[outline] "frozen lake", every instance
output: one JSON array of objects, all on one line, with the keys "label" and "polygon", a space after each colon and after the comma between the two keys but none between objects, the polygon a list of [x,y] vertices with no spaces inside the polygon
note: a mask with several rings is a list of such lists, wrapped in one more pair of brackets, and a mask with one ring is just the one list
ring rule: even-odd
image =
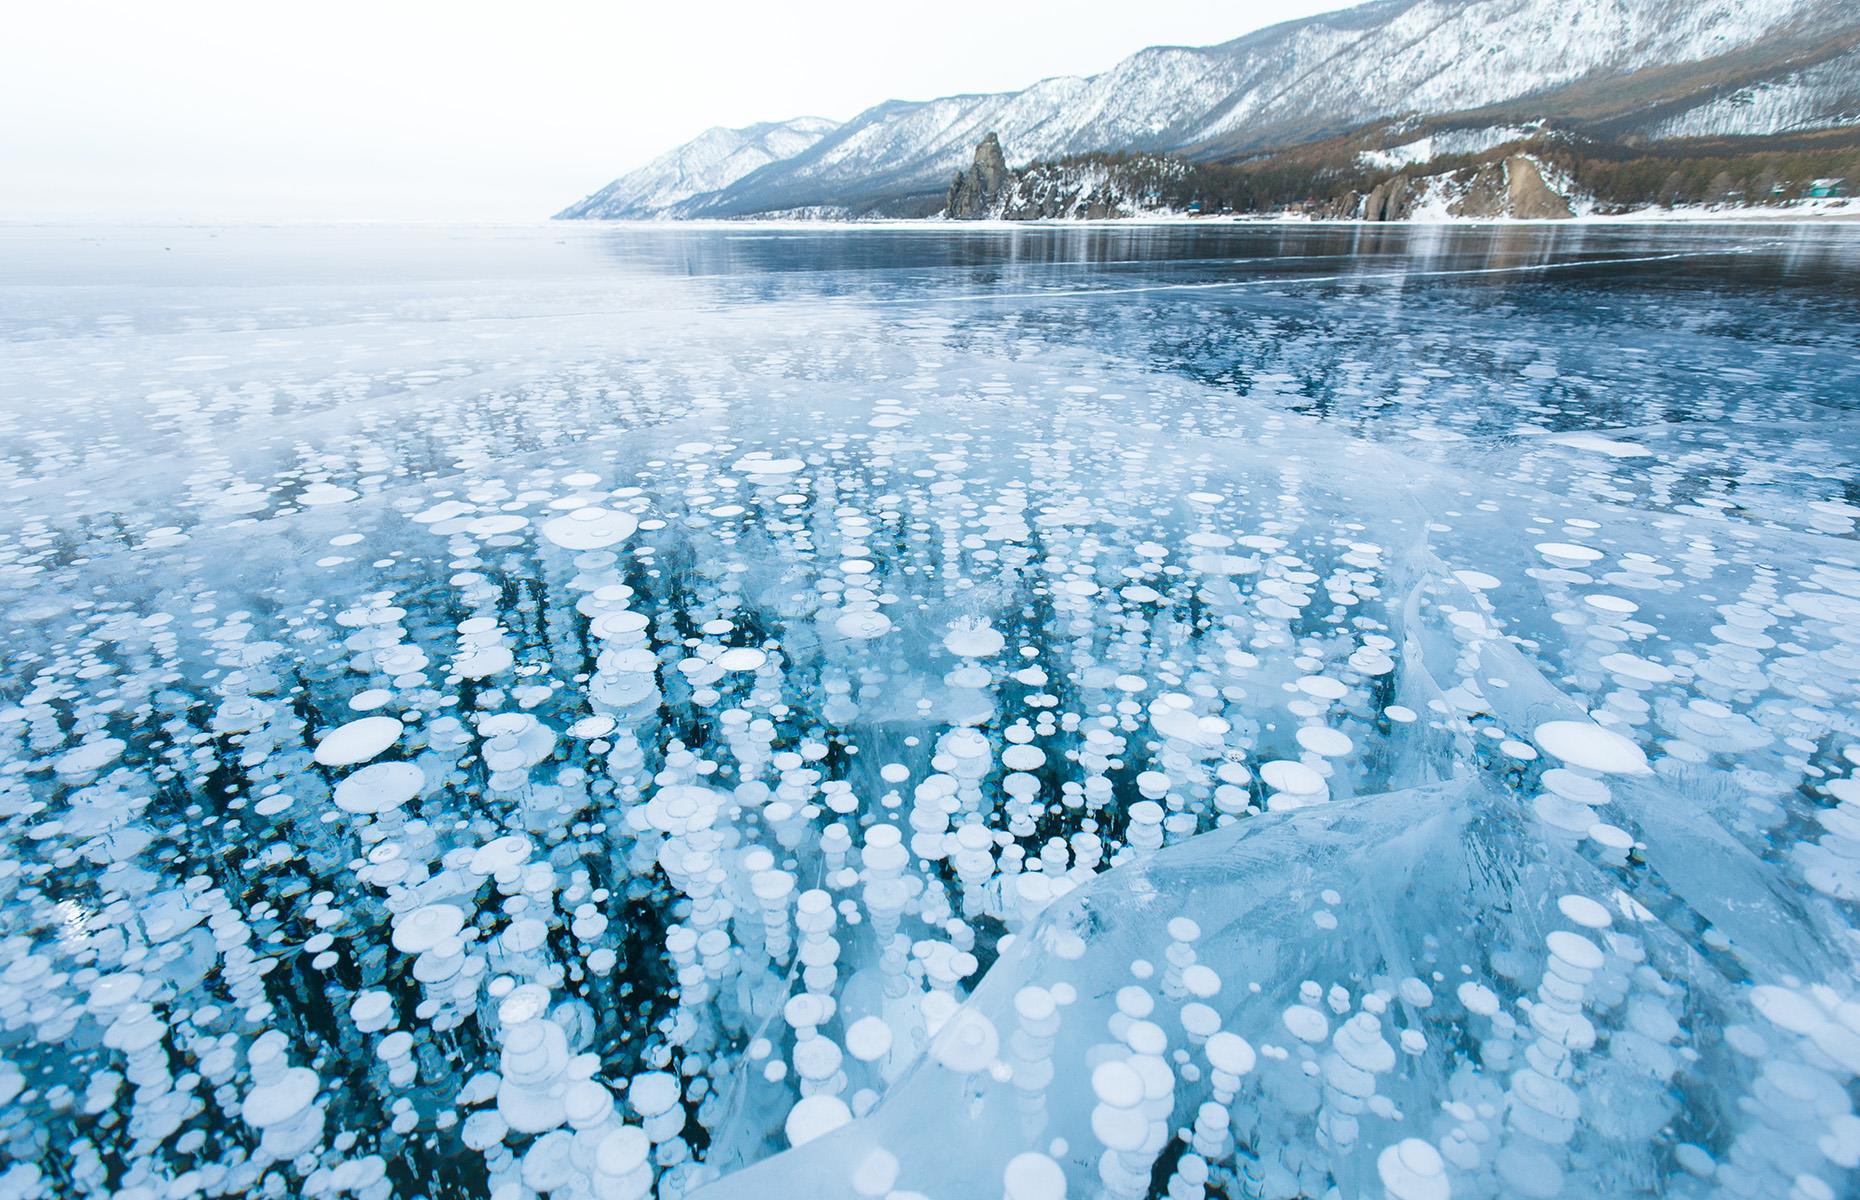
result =
[{"label": "frozen lake", "polygon": [[1835,1197],[1860,1191],[1860,227],[851,227],[0,229],[0,1197],[913,1198]]}]

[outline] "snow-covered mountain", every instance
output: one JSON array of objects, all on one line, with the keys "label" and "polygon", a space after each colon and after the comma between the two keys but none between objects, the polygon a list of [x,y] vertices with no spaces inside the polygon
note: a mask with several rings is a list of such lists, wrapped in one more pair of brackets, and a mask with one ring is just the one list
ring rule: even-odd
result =
[{"label": "snow-covered mountain", "polygon": [[1852,120],[1852,71],[1843,57],[1860,30],[1860,6],[1846,0],[1379,0],[1370,4],[1268,28],[1216,47],[1149,47],[1096,76],[1050,78],[1018,92],[881,103],[797,149],[704,191],[634,187],[627,176],[563,215],[733,216],[816,205],[858,210],[941,193],[987,131],[997,131],[1018,164],[1093,151],[1164,150],[1213,159],[1326,138],[1378,121],[1466,113],[1507,105],[1537,109],[1517,120],[1605,110],[1614,121],[1643,119],[1649,135],[1663,122],[1691,134],[1742,132],[1753,104],[1787,109],[1787,122],[1803,128]]},{"label": "snow-covered mountain", "polygon": [[801,117],[779,122],[767,122],[737,129],[714,127],[557,214],[558,218],[634,219],[671,215],[692,198],[717,192],[758,169],[803,152],[839,126],[827,118]]}]

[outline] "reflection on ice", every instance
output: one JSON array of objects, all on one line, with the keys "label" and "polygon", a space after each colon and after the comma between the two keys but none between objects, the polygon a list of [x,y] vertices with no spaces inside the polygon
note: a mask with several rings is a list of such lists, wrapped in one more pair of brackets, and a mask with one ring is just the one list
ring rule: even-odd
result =
[{"label": "reflection on ice", "polygon": [[9,646],[0,713],[0,1124],[3,1196],[959,1197],[1836,1196],[1860,1181],[1860,1008],[1852,969],[1860,869],[1860,581],[1851,437],[1855,297],[1826,281],[1852,254],[1838,242],[1719,250],[1655,234],[1509,230],[1392,241],[1331,233],[994,234],[843,233],[778,250],[713,233],[625,231],[483,249],[477,290],[415,234],[397,276],[335,235],[329,277],[286,287],[196,244],[201,282],[121,246],[128,286],[14,287],[0,457],[0,610]]}]

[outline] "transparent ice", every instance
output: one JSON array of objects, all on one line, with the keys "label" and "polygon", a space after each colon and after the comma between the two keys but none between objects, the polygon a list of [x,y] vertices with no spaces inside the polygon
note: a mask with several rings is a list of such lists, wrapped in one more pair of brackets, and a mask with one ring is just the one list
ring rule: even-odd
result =
[{"label": "transparent ice", "polygon": [[1847,228],[1562,229],[1457,229],[0,230],[0,1197],[970,1198],[1836,1197],[1860,1190],[1860,541],[1860,245]]}]

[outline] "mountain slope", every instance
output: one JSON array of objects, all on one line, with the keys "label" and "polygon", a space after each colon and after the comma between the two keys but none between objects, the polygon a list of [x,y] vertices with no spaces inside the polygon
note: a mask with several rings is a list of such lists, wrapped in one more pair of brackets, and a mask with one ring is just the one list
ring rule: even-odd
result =
[{"label": "mountain slope", "polygon": [[638,219],[672,214],[693,197],[713,193],[767,164],[797,155],[837,128],[837,123],[821,117],[801,117],[786,121],[762,123],[738,129],[715,127],[556,214],[557,218]]},{"label": "mountain slope", "polygon": [[1845,53],[1791,72],[1716,94],[1654,125],[1649,132],[1656,138],[1773,134],[1829,128],[1860,123],[1860,49],[1849,49]]},{"label": "mountain slope", "polygon": [[[830,205],[850,211],[935,211],[939,197],[985,133],[995,131],[1019,163],[1098,151],[1173,151],[1204,160],[1223,160],[1337,136],[1375,121],[1407,121],[1500,108],[1527,112],[1516,121],[1562,118],[1582,107],[1607,110],[1614,122],[1642,120],[1651,136],[1660,121],[1677,121],[1692,134],[1726,132],[1756,104],[1801,128],[1841,121],[1854,89],[1844,62],[1816,68],[1823,51],[1860,26],[1860,8],[1847,0],[1532,0],[1381,0],[1367,5],[1270,27],[1219,46],[1146,48],[1097,76],[1048,78],[1023,91],[877,104],[790,156],[774,159],[711,191],[683,198],[678,215],[733,216]],[[1731,96],[1737,87],[1761,89],[1755,101]],[[637,208],[621,191],[608,204]]]}]

